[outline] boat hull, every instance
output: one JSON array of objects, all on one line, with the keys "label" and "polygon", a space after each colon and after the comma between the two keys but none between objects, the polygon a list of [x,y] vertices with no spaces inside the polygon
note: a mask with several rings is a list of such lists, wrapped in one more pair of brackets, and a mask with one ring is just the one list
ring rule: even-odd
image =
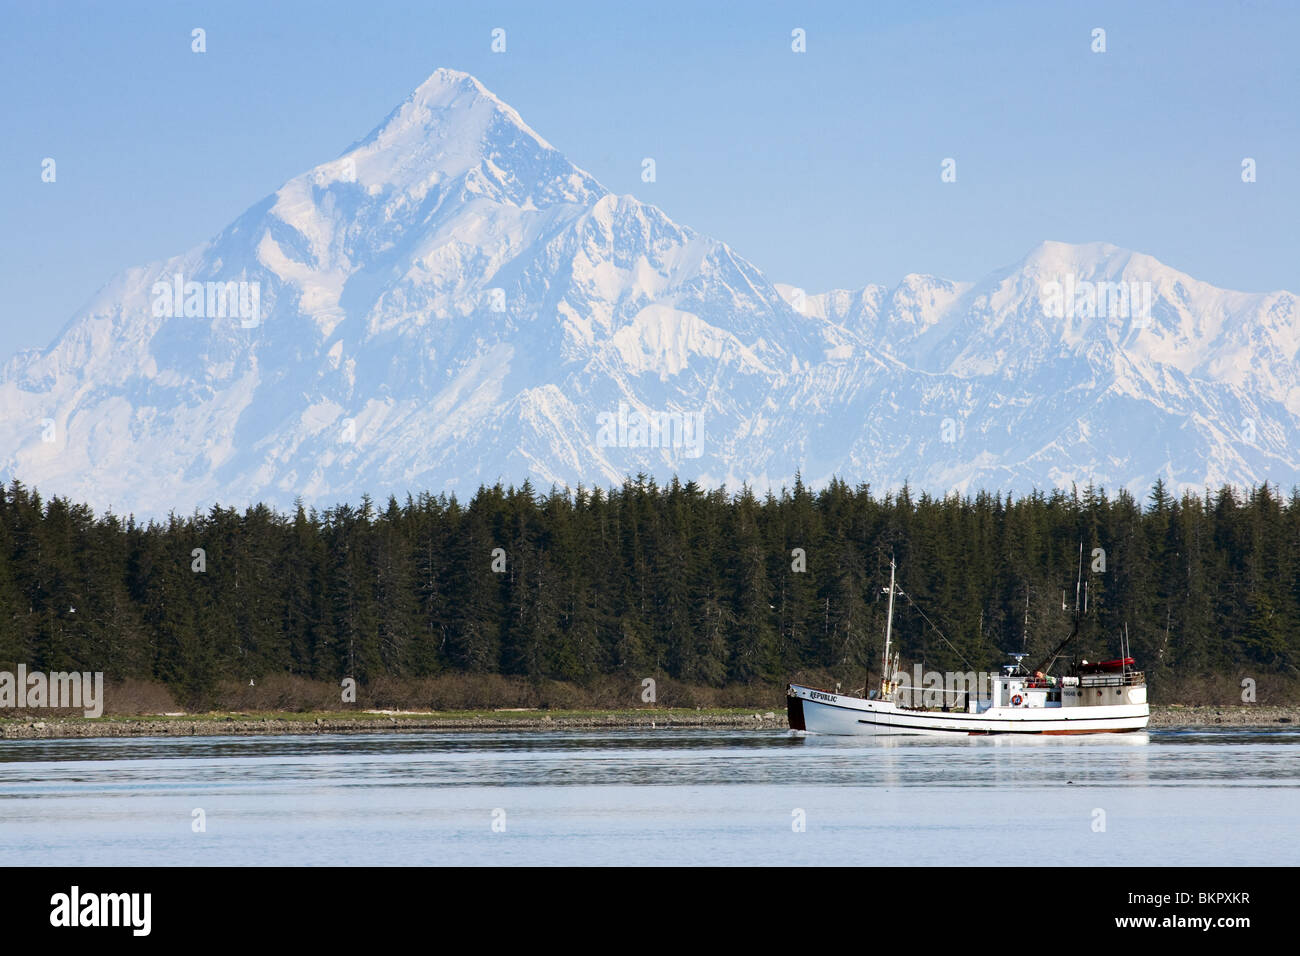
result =
[{"label": "boat hull", "polygon": [[893,702],[863,699],[791,684],[787,692],[787,711],[791,729],[820,734],[862,736],[887,735],[973,735],[1006,734],[1067,735],[1140,731],[1146,727],[1150,717],[1147,703],[1061,707],[1012,707],[992,708],[976,714],[956,711],[927,711],[902,708]]}]

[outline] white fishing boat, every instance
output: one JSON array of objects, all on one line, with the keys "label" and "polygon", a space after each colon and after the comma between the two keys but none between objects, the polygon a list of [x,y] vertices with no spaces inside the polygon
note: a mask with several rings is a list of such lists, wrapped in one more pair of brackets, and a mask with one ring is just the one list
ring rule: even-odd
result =
[{"label": "white fishing boat", "polygon": [[1032,671],[1023,667],[1024,654],[1013,655],[1014,662],[988,679],[986,690],[975,675],[961,687],[904,687],[896,653],[891,657],[892,625],[895,593],[895,567],[892,561],[880,688],[863,697],[795,684],[787,685],[788,720],[792,730],[831,735],[878,735],[882,734],[963,735],[1014,734],[1066,735],[1137,731],[1146,728],[1149,717],[1146,681],[1124,649],[1119,659],[1097,663],[1080,662],[1060,677],[1050,676],[1051,666],[1078,632],[1082,615],[1077,586],[1073,630],[1044,664]]}]

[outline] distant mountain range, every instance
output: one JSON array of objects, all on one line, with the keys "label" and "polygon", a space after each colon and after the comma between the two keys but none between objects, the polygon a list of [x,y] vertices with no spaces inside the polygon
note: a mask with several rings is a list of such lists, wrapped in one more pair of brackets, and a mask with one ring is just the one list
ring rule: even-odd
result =
[{"label": "distant mountain range", "polygon": [[469,493],[481,483],[605,486],[637,473],[764,489],[790,483],[797,472],[815,486],[835,475],[885,490],[903,484],[933,493],[1096,484],[1143,493],[1161,476],[1172,489],[1300,482],[1300,336],[1295,294],[1222,291],[1137,253],[1102,244],[1042,243],[1019,262],[971,284],[912,274],[895,286],[815,294],[778,284],[723,243],[678,225],[656,207],[609,191],[530,129],[518,114],[466,74],[440,68],[374,130],[339,157],[292,179],[205,244],[185,254],[119,274],[45,349],[19,353],[0,370],[0,476],[121,513],[148,515],[251,502],[324,504],[420,491]]}]

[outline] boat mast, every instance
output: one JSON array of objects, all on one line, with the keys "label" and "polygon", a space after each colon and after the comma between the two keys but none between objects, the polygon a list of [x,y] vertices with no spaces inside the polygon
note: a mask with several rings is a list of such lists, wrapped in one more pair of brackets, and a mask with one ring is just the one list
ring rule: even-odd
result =
[{"label": "boat mast", "polygon": [[[1077,635],[1081,624],[1082,616],[1086,609],[1086,584],[1082,577],[1082,556],[1083,544],[1081,540],[1079,547],[1079,561],[1076,582],[1076,599],[1074,609],[1074,620],[1072,629],[1069,634],[1043,662],[1034,668],[1034,672],[1048,672],[1064,649]],[[1080,598],[1082,593],[1085,605],[1081,609]]]},{"label": "boat mast", "polygon": [[895,561],[891,554],[891,575],[890,579],[886,634],[882,659],[882,674],[881,695],[882,699],[889,699],[891,682],[891,676],[889,672],[892,631],[892,618],[894,602],[895,582]]}]

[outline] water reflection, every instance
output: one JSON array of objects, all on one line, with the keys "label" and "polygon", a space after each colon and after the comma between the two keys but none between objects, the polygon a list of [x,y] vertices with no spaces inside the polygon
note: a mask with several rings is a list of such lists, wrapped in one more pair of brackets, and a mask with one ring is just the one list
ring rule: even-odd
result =
[{"label": "water reflection", "polygon": [[[950,862],[954,852],[996,862],[1005,841],[1031,826],[1046,837],[1069,842],[1080,863],[1140,862],[1154,854],[1169,862],[1212,862],[1219,851],[1239,862],[1291,862],[1300,828],[1294,789],[1300,780],[1300,732],[1218,728],[1058,738],[829,738],[778,731],[696,729],[518,732],[416,732],[369,735],[26,741],[0,742],[0,858],[7,862],[108,863],[504,863],[862,862],[855,854],[887,833],[913,862]],[[505,808],[512,838],[494,837],[489,814]],[[1105,807],[1113,838],[1091,832],[1091,812]],[[209,830],[200,837],[189,830],[192,809],[205,809]],[[790,827],[794,809],[807,813],[808,829],[796,834]]]}]

